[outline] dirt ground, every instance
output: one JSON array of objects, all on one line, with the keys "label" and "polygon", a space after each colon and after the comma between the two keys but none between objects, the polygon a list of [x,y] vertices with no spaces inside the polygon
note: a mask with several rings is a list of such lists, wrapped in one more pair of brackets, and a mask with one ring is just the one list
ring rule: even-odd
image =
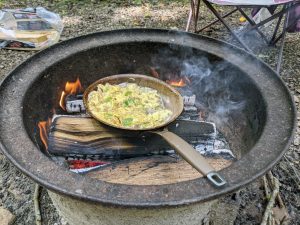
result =
[{"label": "dirt ground", "polygon": [[[139,4],[139,1],[91,1],[58,0],[46,1],[37,0],[19,1],[10,0],[6,1],[1,0],[0,4],[1,8],[10,8],[43,6],[61,15],[65,26],[61,37],[61,41],[77,36],[93,32],[123,28],[141,27],[175,29],[184,30],[189,10],[189,4],[187,0],[179,2],[156,0]],[[16,216],[15,225],[34,224],[34,215],[33,196],[35,184],[15,168],[0,152],[0,207],[6,208]],[[287,208],[290,218],[289,224],[300,224],[300,114],[298,114],[298,126],[294,141],[287,153],[272,171],[281,183],[280,193]],[[231,224],[234,220],[234,224],[260,224],[268,199],[261,184],[261,179],[245,188],[224,198],[223,202],[225,206],[231,205],[234,212],[230,216],[232,221],[222,222],[213,224]],[[293,96],[299,113],[300,113],[300,33],[296,34],[288,34],[284,54],[284,62],[281,74]],[[34,52],[2,50],[0,52],[0,81],[2,81],[14,67],[34,54]],[[67,224],[57,213],[46,192],[43,188],[40,200],[43,224],[48,225],[54,225]],[[224,27],[218,24],[212,28],[207,29],[203,34],[228,41],[232,41]],[[276,49],[270,47],[265,51],[257,52],[259,57],[274,66]],[[200,24],[205,24],[214,18],[202,5],[200,17]],[[241,27],[238,14],[234,14],[229,21],[234,24],[237,30]]]}]

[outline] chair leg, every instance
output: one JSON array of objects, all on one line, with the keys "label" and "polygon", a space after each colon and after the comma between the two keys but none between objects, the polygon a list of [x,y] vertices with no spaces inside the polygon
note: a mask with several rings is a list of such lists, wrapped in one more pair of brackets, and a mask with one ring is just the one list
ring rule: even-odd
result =
[{"label": "chair leg", "polygon": [[273,35],[269,43],[269,45],[275,45],[274,41],[276,37],[279,27],[281,23],[282,17],[283,19],[283,14],[281,14],[278,19],[276,26],[274,30]]},{"label": "chair leg", "polygon": [[[284,43],[285,42],[286,30],[288,26],[289,12],[291,11],[287,11],[285,18],[284,24],[283,27],[283,31],[282,35],[281,44],[279,51],[278,57],[276,70],[278,75],[280,74],[281,67],[283,55]],[[286,8],[289,8],[291,4],[288,4],[290,5]]]},{"label": "chair leg", "polygon": [[[191,11],[193,10],[192,7],[191,5],[191,7],[188,18],[185,31],[188,32],[190,28],[190,25],[192,17],[193,12]],[[191,1],[192,3],[192,0]]]},{"label": "chair leg", "polygon": [[253,25],[250,29],[246,30],[246,32],[256,29],[261,26],[280,16],[281,15],[285,14],[285,13],[294,8],[300,5],[300,2],[298,2],[291,6],[286,7],[279,12],[274,14],[268,18],[259,23],[254,26]]},{"label": "chair leg", "polygon": [[[217,19],[215,20],[209,24],[204,27],[200,29],[195,31],[195,33],[197,33],[201,32],[207,28],[211,26],[220,21],[221,20]],[[237,11],[239,10],[237,9],[235,9],[229,12],[223,16],[222,17],[223,19],[231,15]]]},{"label": "chair leg", "polygon": [[195,32],[197,28],[197,24],[199,15],[200,1],[201,0],[197,0],[197,4],[195,1],[196,0],[190,0],[191,5],[186,27],[185,31],[189,31],[191,24],[192,19],[194,22],[194,32]]},{"label": "chair leg", "polygon": [[[295,21],[288,26],[287,26],[285,30],[287,30],[294,25],[296,24],[294,23],[298,23],[297,22],[300,18],[300,16],[296,18]],[[271,43],[274,45],[282,38],[283,34],[283,32]]]},{"label": "chair leg", "polygon": [[[242,15],[244,16],[251,26],[255,26],[256,24],[254,20],[247,15],[241,7],[237,6],[237,8]],[[268,43],[267,37],[260,31],[258,27],[255,29],[257,32],[262,38],[265,42],[266,43]]]},{"label": "chair leg", "polygon": [[194,31],[198,30],[197,29],[197,25],[199,16],[200,2],[202,0],[197,0],[196,9],[196,11],[194,21]]},{"label": "chair leg", "polygon": [[233,36],[247,51],[251,52],[251,51],[247,46],[235,33],[226,22],[222,17],[216,10],[208,1],[204,0],[203,1],[206,5],[212,12],[223,24],[227,29]]}]

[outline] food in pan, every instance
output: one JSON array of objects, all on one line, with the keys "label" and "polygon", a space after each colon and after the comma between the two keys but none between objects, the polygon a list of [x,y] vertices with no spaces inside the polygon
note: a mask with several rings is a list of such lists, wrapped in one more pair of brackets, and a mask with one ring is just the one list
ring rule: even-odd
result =
[{"label": "food in pan", "polygon": [[106,83],[105,85],[101,84],[98,85],[96,90],[89,93],[87,102],[90,112],[98,119],[111,125],[114,125],[118,127],[131,128],[135,128],[139,129],[144,128],[152,128],[164,124],[172,115],[172,111],[165,107],[162,97],[156,90],[148,87],[142,87],[134,83],[122,83],[117,85],[113,85]]}]

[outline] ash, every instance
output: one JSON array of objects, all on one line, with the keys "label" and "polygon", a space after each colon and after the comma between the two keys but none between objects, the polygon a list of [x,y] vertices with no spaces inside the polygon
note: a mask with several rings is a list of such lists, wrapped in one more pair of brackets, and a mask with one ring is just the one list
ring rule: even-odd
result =
[{"label": "ash", "polygon": [[208,157],[221,157],[225,159],[231,160],[236,159],[235,155],[233,153],[229,148],[229,144],[228,143],[224,137],[222,137],[222,134],[219,134],[216,139],[210,140],[206,140],[202,142],[195,145],[194,146],[195,149],[201,154]]},{"label": "ash", "polygon": [[[237,158],[235,156],[229,147],[229,144],[221,132],[218,132],[216,128],[216,133],[210,136],[214,137],[209,139],[205,138],[201,139],[198,138],[197,141],[190,142],[190,143],[198,152],[204,156],[209,157],[221,157],[225,159],[232,160]],[[182,91],[179,92],[186,94],[186,95],[183,96],[184,104],[184,110],[183,112],[178,119],[191,120],[202,120],[203,118],[201,117],[202,113],[198,111],[197,107],[195,106],[196,100],[196,95],[192,94],[188,95],[187,96],[187,91],[180,90]],[[216,127],[215,123],[213,127]]]},{"label": "ash", "polygon": [[[215,158],[221,158],[229,160],[236,160],[236,157],[230,149],[229,144],[222,134],[220,132],[216,132],[216,134],[215,138],[204,138],[206,137],[201,138],[197,138],[197,139],[198,140],[189,142],[193,147],[196,150],[202,155],[206,157]],[[178,157],[174,150],[171,149],[166,151],[166,153],[173,157]]]}]

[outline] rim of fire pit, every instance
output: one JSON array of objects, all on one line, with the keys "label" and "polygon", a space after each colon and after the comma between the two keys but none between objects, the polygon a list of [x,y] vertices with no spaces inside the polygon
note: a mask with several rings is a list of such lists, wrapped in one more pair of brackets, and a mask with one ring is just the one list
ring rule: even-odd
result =
[{"label": "rim of fire pit", "polygon": [[[204,36],[184,32],[159,29],[127,29],[95,33],[75,38],[62,42],[36,54],[14,69],[1,84],[0,91],[0,147],[8,159],[24,173],[43,186],[54,192],[84,200],[98,202],[103,204],[138,207],[173,206],[201,202],[213,199],[242,187],[267,172],[283,155],[288,148],[292,140],[296,122],[296,110],[291,95],[281,79],[269,66],[243,50],[224,42]],[[78,52],[104,45],[124,43],[130,42],[150,42],[169,43],[187,46],[201,50],[225,59],[241,69],[257,84],[267,105],[267,117],[264,129],[260,138],[250,151],[239,160],[219,172],[229,183],[221,189],[214,188],[207,179],[203,178],[172,184],[162,185],[132,185],[112,184],[70,172],[52,161],[39,150],[29,137],[23,123],[23,113],[22,109],[24,94],[45,69],[61,60]]]}]

